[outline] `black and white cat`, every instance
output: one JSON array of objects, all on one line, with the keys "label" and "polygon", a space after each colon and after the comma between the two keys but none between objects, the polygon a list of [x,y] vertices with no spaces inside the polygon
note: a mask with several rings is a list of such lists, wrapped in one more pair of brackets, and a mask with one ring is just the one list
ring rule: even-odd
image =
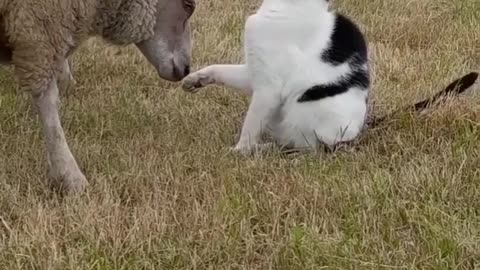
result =
[{"label": "black and white cat", "polygon": [[[321,144],[334,148],[338,143],[351,141],[357,138],[367,124],[367,109],[370,86],[370,79],[367,46],[364,36],[356,25],[349,18],[329,10],[329,0],[264,0],[257,12],[246,20],[244,48],[245,65],[211,65],[187,76],[183,81],[183,90],[194,92],[209,84],[224,85],[240,91],[252,97],[239,140],[234,150],[248,152],[262,146],[261,139],[264,132],[269,133],[280,146],[294,149],[315,148]],[[479,74],[472,73],[451,85],[440,94],[455,90],[461,92],[472,85]],[[461,89],[455,88],[459,84]],[[427,100],[425,106],[431,101]]]}]

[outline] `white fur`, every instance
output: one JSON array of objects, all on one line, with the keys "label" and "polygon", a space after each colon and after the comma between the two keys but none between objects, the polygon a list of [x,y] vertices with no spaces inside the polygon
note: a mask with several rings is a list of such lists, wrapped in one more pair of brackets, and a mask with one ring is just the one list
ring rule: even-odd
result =
[{"label": "white fur", "polygon": [[279,144],[293,146],[294,148],[317,147],[319,142],[332,146],[339,142],[353,140],[362,130],[367,112],[366,97],[369,91],[352,89],[342,94],[312,102],[301,103],[297,102],[298,98],[309,88],[315,85],[338,81],[344,75],[350,72],[350,66],[346,64],[335,66],[322,62],[319,54],[328,47],[336,16],[328,10],[328,3],[323,0],[265,0],[257,13],[248,18],[245,25],[245,36],[244,49],[246,65],[212,65],[191,74],[184,81],[184,89],[193,92],[206,85],[215,83],[231,87],[251,96],[252,100],[235,150],[248,151],[255,149],[260,143],[262,133],[267,130]]}]

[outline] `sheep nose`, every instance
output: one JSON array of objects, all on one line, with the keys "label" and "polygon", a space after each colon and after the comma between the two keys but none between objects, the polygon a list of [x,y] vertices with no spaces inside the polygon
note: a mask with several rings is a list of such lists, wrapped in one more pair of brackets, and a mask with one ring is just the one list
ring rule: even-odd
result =
[{"label": "sheep nose", "polygon": [[190,73],[190,66],[188,65],[186,65],[182,67],[174,64],[173,69],[173,75],[177,80],[181,80],[185,77]]}]

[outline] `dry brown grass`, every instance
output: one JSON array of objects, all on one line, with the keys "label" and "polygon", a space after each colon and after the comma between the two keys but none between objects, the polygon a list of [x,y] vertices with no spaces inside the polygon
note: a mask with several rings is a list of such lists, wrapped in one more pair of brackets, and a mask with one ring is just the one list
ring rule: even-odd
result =
[{"label": "dry brown grass", "polygon": [[[226,89],[212,87],[196,95],[185,94],[175,85],[159,81],[152,69],[134,48],[113,48],[92,40],[75,55],[76,89],[63,99],[62,117],[70,145],[91,183],[88,194],[80,198],[59,199],[45,188],[46,167],[45,152],[39,127],[28,98],[17,95],[10,70],[1,71],[0,79],[0,269],[324,269],[480,269],[480,100],[474,96],[466,96],[439,107],[424,116],[403,114],[395,115],[387,126],[369,131],[358,149],[330,154],[283,157],[276,152],[255,160],[229,154],[225,149],[235,143],[249,100]],[[376,112],[382,114],[428,96],[457,77],[480,67],[480,0],[339,0],[336,5],[360,23],[370,41],[375,83],[374,94]],[[258,4],[258,0],[201,0],[195,18],[195,68],[213,63],[239,62],[240,43],[244,19]]]}]

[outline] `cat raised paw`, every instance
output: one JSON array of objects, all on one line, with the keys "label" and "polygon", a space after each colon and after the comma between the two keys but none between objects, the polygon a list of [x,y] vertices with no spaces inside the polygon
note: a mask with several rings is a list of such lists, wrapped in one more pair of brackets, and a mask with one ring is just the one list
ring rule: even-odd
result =
[{"label": "cat raised paw", "polygon": [[194,93],[198,92],[201,88],[207,85],[215,83],[215,80],[208,74],[201,72],[196,72],[189,75],[185,78],[183,79],[182,84],[182,89],[187,92]]}]

